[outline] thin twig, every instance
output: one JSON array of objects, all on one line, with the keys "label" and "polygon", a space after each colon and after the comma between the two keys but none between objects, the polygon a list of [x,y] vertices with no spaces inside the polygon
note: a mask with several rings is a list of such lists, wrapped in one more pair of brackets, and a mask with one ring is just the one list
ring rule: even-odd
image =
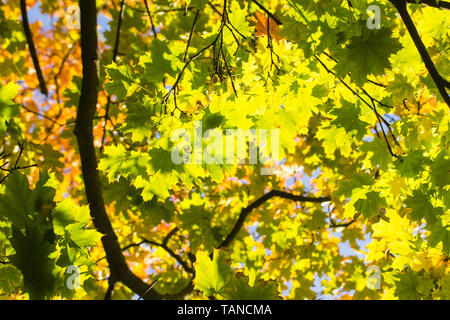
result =
[{"label": "thin twig", "polygon": [[374,103],[375,99],[368,94],[367,91],[362,88],[363,93],[367,95],[371,101],[372,105],[368,102],[357,92],[348,84],[341,78],[336,75],[336,73],[329,69],[321,59],[315,54],[313,56],[323,67],[328,73],[332,74],[349,90],[356,96],[374,112],[379,122],[386,142],[389,150],[390,154],[401,161],[402,160],[398,155],[394,154],[385,134],[384,129],[381,123],[382,122],[388,127],[397,145],[398,144],[397,140],[392,132],[390,128],[390,124],[379,114]]},{"label": "thin twig", "polygon": [[[112,62],[116,62],[117,57],[119,48],[120,37],[120,33],[122,22],[123,12],[125,0],[122,0],[120,4],[120,8],[117,27],[114,47],[113,51]],[[108,95],[107,99],[107,103],[106,105],[103,126],[103,131],[101,143],[100,151],[103,152],[106,136],[106,129],[107,123],[109,119],[109,113],[111,101],[111,96]]]},{"label": "thin twig", "polygon": [[154,25],[152,15],[149,9],[148,3],[147,0],[144,0],[144,2],[147,14],[149,17],[149,21],[150,19],[151,26],[155,39],[157,39],[157,34],[156,29]]},{"label": "thin twig", "polygon": [[188,53],[188,51],[192,37],[194,30],[199,14],[200,10],[197,10],[195,14],[194,20],[192,25],[191,28],[188,40],[185,51],[183,59],[183,61],[185,61]]}]

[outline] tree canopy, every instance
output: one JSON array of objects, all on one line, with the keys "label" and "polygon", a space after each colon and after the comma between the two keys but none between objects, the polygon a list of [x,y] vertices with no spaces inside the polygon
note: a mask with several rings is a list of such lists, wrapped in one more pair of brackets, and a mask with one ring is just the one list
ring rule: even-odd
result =
[{"label": "tree canopy", "polygon": [[[449,96],[450,2],[427,0],[155,0],[71,1],[1,0],[0,13],[0,298],[5,299],[352,299],[450,299],[450,221]],[[256,140],[235,145],[228,132],[255,134]],[[257,151],[257,162],[250,159],[255,147]]]}]

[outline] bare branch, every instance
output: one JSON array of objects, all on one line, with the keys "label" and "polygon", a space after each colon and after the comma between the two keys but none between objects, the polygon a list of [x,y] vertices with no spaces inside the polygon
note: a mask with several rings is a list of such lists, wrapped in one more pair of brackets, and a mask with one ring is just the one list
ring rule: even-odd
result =
[{"label": "bare branch", "polygon": [[47,96],[48,92],[46,85],[39,62],[31,31],[29,24],[26,6],[26,0],[20,0],[20,6],[22,18],[22,23],[24,30],[29,50],[38,79],[41,93]]},{"label": "bare branch", "polygon": [[265,194],[253,202],[248,206],[242,209],[237,221],[234,226],[230,232],[227,236],[217,248],[218,249],[223,248],[229,246],[236,237],[243,226],[245,221],[247,217],[252,211],[260,206],[266,202],[270,199],[274,197],[278,197],[294,201],[301,202],[307,202],[320,203],[330,201],[332,197],[320,197],[316,198],[299,195],[295,195],[290,193],[278,190],[272,190]]},{"label": "bare branch", "polygon": [[28,112],[44,118],[59,126],[64,126],[64,124],[61,124],[57,122],[58,121],[46,115],[32,110],[28,108],[23,104],[20,106]]},{"label": "bare branch", "polygon": [[170,237],[179,229],[175,228],[174,229],[170,231],[164,239],[162,243],[160,243],[140,237],[142,238],[142,240],[141,244],[144,243],[152,245],[161,247],[163,249],[181,265],[184,270],[188,273],[194,274],[194,272],[193,268],[188,265],[183,259],[170,248],[168,247],[167,243],[170,238]]},{"label": "bare branch", "polygon": [[154,25],[152,15],[149,9],[147,0],[144,0],[144,2],[147,14],[149,17],[149,21],[150,19],[151,26],[155,39],[157,39],[157,34],[156,29]]},{"label": "bare branch", "polygon": [[406,1],[404,0],[389,0],[396,8],[400,15],[420,55],[441,96],[450,109],[450,98],[446,90],[446,87],[449,87],[449,82],[442,78],[442,77],[437,70],[425,46],[422,41],[418,32],[407,10]]},{"label": "bare branch", "polygon": [[[178,231],[177,227],[173,228],[166,236],[161,243],[141,237],[142,241],[136,243],[132,243],[125,246],[121,249],[122,252],[127,250],[133,247],[139,247],[144,244],[154,245],[160,247],[166,251],[170,255],[180,264],[187,273],[193,274],[194,270],[178,255],[174,251],[168,247],[168,242],[173,235]],[[106,258],[106,256],[97,260],[96,263]]]},{"label": "bare branch", "polygon": [[197,10],[195,14],[194,20],[191,28],[188,40],[186,47],[185,52],[183,59],[183,61],[185,61],[187,56],[188,51],[192,37],[194,30],[199,14],[200,10]]},{"label": "bare branch", "polygon": [[[176,95],[178,85],[181,80],[184,73],[187,68],[191,62],[200,56],[206,51],[212,47],[213,49],[213,59],[216,70],[212,77],[213,79],[216,74],[222,81],[223,79],[222,72],[219,67],[220,67],[220,62],[221,56],[224,61],[224,64],[233,86],[234,93],[236,94],[236,92],[233,80],[229,67],[224,54],[223,53],[223,31],[225,27],[227,27],[228,16],[227,11],[227,0],[223,0],[223,11],[221,17],[221,24],[218,31],[216,36],[212,42],[200,50],[186,61],[183,67],[179,73],[172,86],[162,99],[162,104],[166,106],[168,100],[172,94]],[[218,50],[215,49],[218,44]]]}]

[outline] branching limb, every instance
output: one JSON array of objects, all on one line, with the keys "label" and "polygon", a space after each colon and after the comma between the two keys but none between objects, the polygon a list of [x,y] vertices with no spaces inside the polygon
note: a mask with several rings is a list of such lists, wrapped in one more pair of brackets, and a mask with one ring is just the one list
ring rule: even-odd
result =
[{"label": "branching limb", "polygon": [[274,62],[274,56],[276,57],[278,64],[280,63],[280,59],[278,55],[274,52],[273,45],[272,37],[270,31],[270,21],[271,19],[269,15],[267,15],[267,38],[268,42],[267,47],[270,51],[271,65],[270,69],[272,69],[272,65],[273,66],[276,68],[277,72],[277,74],[279,74],[281,70],[280,69],[277,64],[277,63]]},{"label": "branching limb", "polygon": [[143,238],[141,244],[144,243],[152,245],[161,247],[163,249],[172,257],[178,262],[187,273],[194,274],[194,272],[193,268],[188,265],[182,258],[171,249],[168,246],[168,242],[172,235],[174,235],[178,230],[178,228],[174,228],[169,232],[163,240],[162,243],[160,243],[150,240]]},{"label": "branching limb", "polygon": [[330,221],[330,223],[329,227],[332,228],[347,227],[356,222],[359,217],[362,214],[359,212],[354,216],[354,218],[347,222],[337,223],[336,222],[332,217],[331,215],[332,211],[329,210],[329,205],[328,207],[328,217]]},{"label": "branching limb", "polygon": [[28,112],[36,115],[46,119],[59,126],[64,126],[64,124],[61,124],[56,120],[46,115],[32,110],[27,107],[23,104],[20,106]]},{"label": "branching limb", "polygon": [[276,190],[272,190],[265,194],[253,202],[248,206],[242,209],[237,221],[234,226],[230,232],[227,236],[217,248],[217,249],[224,248],[230,245],[232,241],[236,238],[239,232],[242,228],[247,217],[252,211],[262,205],[270,199],[274,197],[277,197],[299,202],[307,202],[320,203],[330,201],[332,197],[320,197],[316,198],[299,195],[295,195],[284,191]]},{"label": "branching limb", "polygon": [[221,59],[223,59],[225,67],[232,83],[233,89],[236,95],[236,91],[230,69],[225,56],[223,52],[223,31],[226,26],[227,28],[227,21],[229,21],[227,11],[227,0],[223,0],[223,11],[221,15],[221,24],[217,33],[213,41],[188,59],[181,70],[172,86],[162,99],[163,106],[166,106],[169,99],[172,94],[176,95],[177,87],[182,78],[185,71],[191,62],[200,56],[209,49],[212,48],[213,50],[213,59],[215,67],[215,72],[212,78],[217,75],[221,80],[223,79],[221,67]]},{"label": "branching limb", "polygon": [[[136,243],[132,243],[125,246],[121,249],[122,252],[127,250],[133,247],[139,247],[144,244],[147,244],[160,247],[163,249],[179,263],[187,273],[193,274],[194,272],[193,268],[188,265],[181,257],[168,247],[168,242],[173,235],[178,231],[178,228],[176,227],[169,232],[166,236],[161,243],[141,237],[141,241]],[[107,257],[103,257],[95,262],[99,262]]]}]

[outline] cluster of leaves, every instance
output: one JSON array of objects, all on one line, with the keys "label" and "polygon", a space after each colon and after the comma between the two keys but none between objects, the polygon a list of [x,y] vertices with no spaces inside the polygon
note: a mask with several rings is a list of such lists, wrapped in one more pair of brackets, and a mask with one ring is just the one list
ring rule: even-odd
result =
[{"label": "cluster of leaves", "polygon": [[[80,267],[83,274],[77,281],[83,283],[89,279],[93,280],[92,275],[92,268],[94,264],[90,259],[86,248],[97,245],[101,235],[95,230],[85,229],[90,220],[88,207],[77,207],[69,198],[57,203],[53,201],[57,182],[44,173],[36,183],[35,188],[31,190],[28,184],[27,177],[15,171],[7,179],[4,188],[4,192],[0,197],[1,224],[4,237],[1,243],[2,256],[6,257],[11,264],[5,264],[1,269],[8,274],[13,274],[11,278],[7,277],[2,284],[2,288],[6,293],[10,294],[20,286],[20,273],[23,278],[23,290],[32,299],[50,298],[57,294],[65,298],[73,298],[75,293],[73,289],[76,283],[66,284],[71,273],[66,271],[69,266]],[[85,288],[90,287],[87,282]]]},{"label": "cluster of leaves", "polygon": [[197,257],[196,268],[195,287],[208,297],[217,295],[224,299],[237,300],[273,300],[278,298],[278,291],[276,281],[265,282],[261,280],[256,283],[251,281],[249,286],[249,279],[242,274],[232,272],[224,254],[218,251],[214,251],[212,259],[204,252],[199,252]]},{"label": "cluster of leaves", "polygon": [[[100,26],[99,95],[93,133],[100,160],[98,164],[106,210],[132,272],[146,282],[158,281],[152,289],[169,297],[182,291],[187,298],[254,299],[275,299],[283,295],[290,299],[329,297],[356,299],[446,299],[450,298],[449,156],[449,108],[439,93],[392,1],[334,0],[246,1],[242,0],[128,1],[98,3],[98,19]],[[5,83],[0,89],[0,135],[5,153],[21,158],[17,166],[2,166],[8,175],[0,190],[0,294],[22,299],[27,292],[30,298],[95,298],[109,286],[104,275],[110,274],[98,233],[89,228],[89,212],[84,196],[79,157],[72,131],[81,89],[79,30],[67,29],[65,5],[75,1],[54,0],[43,2],[27,1],[28,6],[38,5],[43,16],[57,20],[46,32],[38,21],[31,24],[43,73],[49,88],[48,98],[40,94],[21,30],[19,5],[13,1],[0,4],[0,31],[11,35],[1,39],[0,64]],[[211,128],[222,134],[228,129],[279,129],[280,158],[273,176],[259,175],[262,165],[173,163],[170,153],[179,141],[171,138],[177,129],[187,129],[193,138],[196,121],[202,121],[202,133]],[[444,9],[422,6],[420,2],[407,7],[432,60],[442,77],[449,80],[449,23]],[[272,189],[313,198],[323,197],[324,201],[294,201],[288,197],[275,197],[252,206]],[[382,289],[373,291],[366,287],[369,264],[381,267]],[[67,290],[67,266],[81,266],[81,290]],[[381,29],[369,29],[366,24],[369,4],[380,6]],[[120,283],[114,289],[113,298],[132,298],[134,293]],[[242,228],[232,233],[241,216],[245,218]],[[21,91],[13,103],[17,90],[16,81],[20,80]],[[322,285],[319,293],[313,286],[318,278]],[[212,141],[202,140],[203,151]]]}]

